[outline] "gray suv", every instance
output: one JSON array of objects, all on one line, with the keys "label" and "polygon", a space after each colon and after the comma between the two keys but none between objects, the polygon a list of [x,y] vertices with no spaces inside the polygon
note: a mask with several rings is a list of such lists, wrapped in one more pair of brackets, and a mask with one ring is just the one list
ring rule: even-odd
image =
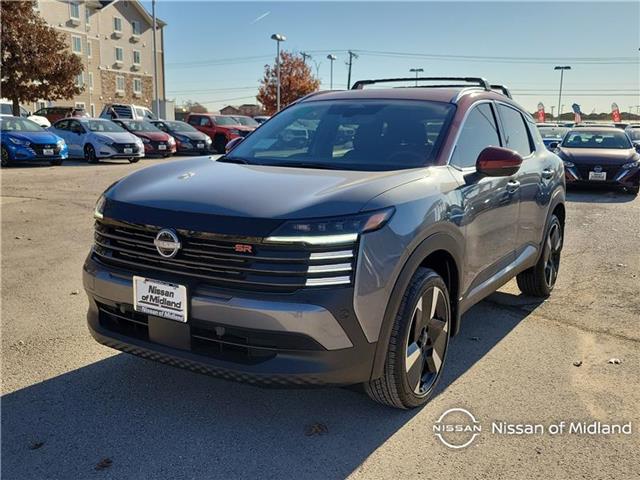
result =
[{"label": "gray suv", "polygon": [[[337,385],[362,384],[373,399],[396,408],[423,406],[432,395],[443,370],[450,338],[459,331],[461,316],[475,304],[515,276],[523,293],[544,298],[553,291],[563,243],[565,188],[563,164],[556,155],[546,149],[530,115],[509,97],[508,90],[479,78],[423,78],[418,88],[364,88],[372,83],[416,81],[412,79],[358,81],[351,90],[311,94],[286,108],[244,139],[235,141],[225,156],[217,159],[209,156],[158,165],[132,174],[107,188],[95,207],[95,243],[84,265],[84,286],[89,298],[88,324],[93,337],[104,345],[164,363],[223,378],[264,385]],[[305,131],[296,142],[290,141],[290,131]]]}]

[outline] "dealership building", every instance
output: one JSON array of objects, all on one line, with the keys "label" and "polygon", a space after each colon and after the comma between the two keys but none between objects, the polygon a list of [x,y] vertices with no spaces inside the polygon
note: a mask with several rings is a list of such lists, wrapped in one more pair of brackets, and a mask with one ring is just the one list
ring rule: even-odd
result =
[{"label": "dealership building", "polygon": [[[76,85],[85,87],[83,92],[71,99],[51,101],[45,98],[33,105],[34,110],[50,106],[65,106],[82,107],[93,116],[98,116],[106,103],[123,103],[143,105],[152,109],[154,101],[153,26],[152,17],[138,0],[39,0],[34,6],[47,23],[65,36],[69,50],[82,59],[83,71],[76,79]],[[163,31],[166,23],[157,19],[156,41],[157,61],[158,97],[163,105],[165,97]]]}]

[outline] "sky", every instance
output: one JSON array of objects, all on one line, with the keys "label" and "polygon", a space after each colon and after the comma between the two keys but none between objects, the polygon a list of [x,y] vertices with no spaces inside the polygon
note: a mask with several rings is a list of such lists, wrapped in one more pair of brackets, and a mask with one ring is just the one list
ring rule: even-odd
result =
[{"label": "sky", "polygon": [[[359,79],[410,76],[409,68],[424,68],[424,76],[483,76],[493,83],[503,83],[511,88],[515,99],[530,111],[535,111],[538,102],[543,102],[547,112],[557,111],[560,74],[552,68],[556,65],[569,65],[573,68],[565,73],[562,104],[566,113],[577,102],[585,113],[611,111],[611,103],[615,101],[623,112],[640,108],[640,2],[426,2],[302,2],[187,1],[157,0],[156,15],[168,23],[165,29],[165,53],[167,96],[178,104],[188,100],[200,102],[213,112],[229,104],[253,103],[265,64],[274,61],[276,45],[269,37],[276,32],[287,36],[281,48],[296,52],[308,52],[313,56],[308,62],[322,82],[321,89],[329,89],[331,62],[325,58],[329,52],[337,56],[334,66],[334,88],[345,89],[347,81],[347,50],[354,50],[360,55],[353,63],[352,81]],[[144,1],[149,11],[152,2]]]}]

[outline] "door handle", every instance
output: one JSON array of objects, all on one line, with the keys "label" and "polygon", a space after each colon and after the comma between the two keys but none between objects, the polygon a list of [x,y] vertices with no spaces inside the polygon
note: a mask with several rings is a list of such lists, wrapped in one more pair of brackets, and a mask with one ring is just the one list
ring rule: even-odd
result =
[{"label": "door handle", "polygon": [[520,186],[520,182],[516,180],[512,180],[508,182],[506,186],[506,190],[510,193],[513,193],[518,190]]},{"label": "door handle", "polygon": [[541,173],[542,178],[546,179],[550,179],[553,178],[555,172],[554,170],[549,168],[545,168]]}]

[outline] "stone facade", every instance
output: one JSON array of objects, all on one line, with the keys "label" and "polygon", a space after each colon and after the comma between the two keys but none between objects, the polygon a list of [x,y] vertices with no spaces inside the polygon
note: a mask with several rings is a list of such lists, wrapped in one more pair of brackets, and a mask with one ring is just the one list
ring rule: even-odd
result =
[{"label": "stone facade", "polygon": [[[46,22],[65,36],[70,51],[75,51],[81,57],[84,68],[80,81],[85,88],[82,93],[71,99],[51,101],[44,99],[33,106],[34,110],[46,106],[83,106],[90,114],[99,115],[104,105],[111,102],[131,103],[152,107],[154,97],[153,74],[153,39],[152,18],[138,0],[115,0],[109,1],[87,0],[40,0],[37,4],[37,9]],[[163,30],[165,23],[158,19],[159,28],[156,33],[158,60],[158,91],[160,100],[165,100]],[[120,93],[117,88],[117,77],[123,77],[125,89]],[[141,93],[134,93],[134,79],[138,79],[141,87]]]}]

